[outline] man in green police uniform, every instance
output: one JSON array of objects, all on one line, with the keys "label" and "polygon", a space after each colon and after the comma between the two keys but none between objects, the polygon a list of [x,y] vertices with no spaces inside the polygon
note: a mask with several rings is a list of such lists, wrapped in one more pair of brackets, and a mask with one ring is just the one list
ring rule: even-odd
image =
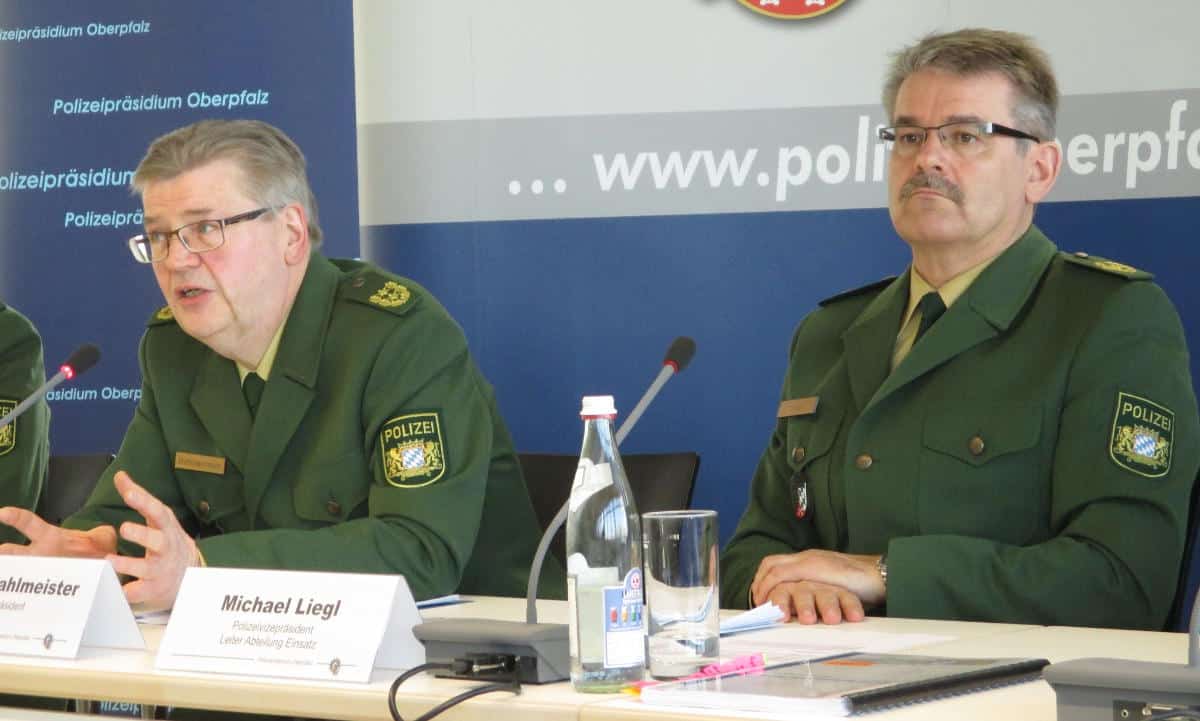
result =
[{"label": "man in green police uniform", "polygon": [[202,565],[403,574],[417,599],[460,591],[522,596],[539,529],[508,433],[489,387],[471,357],[461,330],[427,290],[366,263],[328,260],[315,251],[321,236],[302,153],[280,130],[258,121],[202,121],[156,139],[135,173],[133,185],[143,198],[146,232],[129,240],[135,259],[150,264],[168,305],[153,315],[141,344],[142,396],[116,460],[102,477],[86,506],[59,529],[14,508],[0,510],[0,520],[24,532],[32,544],[3,550],[48,555],[108,556],[117,571],[134,579],[124,587],[130,603],[171,606],[186,567]]},{"label": "man in green police uniform", "polygon": [[[30,509],[37,503],[46,472],[48,457],[48,431],[50,412],[43,397],[12,422],[0,428],[0,503]],[[14,309],[0,302],[0,417],[4,416],[45,382],[42,345],[40,337],[31,322]],[[11,529],[0,526],[0,543],[21,541],[21,536]]]},{"label": "man in green police uniform", "polygon": [[775,431],[755,473],[749,505],[722,559],[723,601],[731,607],[773,601],[802,622],[858,620],[874,605],[895,616],[1159,629],[1164,624],[1176,585],[1187,520],[1189,493],[1200,461],[1199,426],[1183,331],[1173,307],[1148,274],[1109,260],[1061,253],[1032,223],[1035,204],[1046,196],[1060,171],[1061,151],[1054,141],[1057,88],[1047,60],[1025,37],[1003,32],[967,30],[926,38],[897,55],[883,98],[893,125],[880,133],[894,143],[889,170],[889,209],[897,232],[913,249],[913,262],[904,275],[828,299],[796,328]]}]

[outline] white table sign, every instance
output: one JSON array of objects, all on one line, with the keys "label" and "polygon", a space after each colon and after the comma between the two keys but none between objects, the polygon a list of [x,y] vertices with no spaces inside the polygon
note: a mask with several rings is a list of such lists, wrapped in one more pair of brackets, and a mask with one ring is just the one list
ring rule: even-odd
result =
[{"label": "white table sign", "polygon": [[159,669],[344,681],[367,682],[378,658],[380,667],[406,668],[425,662],[424,648],[410,631],[421,619],[403,576],[219,568],[191,568],[186,572],[155,660]]},{"label": "white table sign", "polygon": [[72,659],[76,658],[81,647],[144,649],[144,642],[112,567],[106,560],[20,556],[0,556],[0,653]]}]

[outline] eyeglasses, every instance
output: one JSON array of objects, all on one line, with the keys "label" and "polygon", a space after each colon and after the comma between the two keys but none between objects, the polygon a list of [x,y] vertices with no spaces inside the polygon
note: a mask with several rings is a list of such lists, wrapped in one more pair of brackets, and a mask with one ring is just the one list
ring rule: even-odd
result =
[{"label": "eyeglasses", "polygon": [[892,142],[894,154],[901,157],[910,157],[916,155],[927,139],[930,131],[936,131],[943,146],[963,157],[973,157],[978,155],[990,146],[993,136],[1000,135],[1040,142],[1039,138],[1031,134],[993,122],[977,121],[958,121],[930,127],[907,125],[879,128],[878,135],[881,140]]},{"label": "eyeglasses", "polygon": [[195,221],[170,231],[152,231],[132,237],[128,241],[129,248],[136,261],[140,263],[156,263],[166,258],[169,254],[171,237],[177,235],[184,248],[192,253],[201,253],[213,250],[223,245],[225,241],[224,229],[231,225],[256,219],[279,208],[273,207],[265,207],[221,219],[214,219]]}]

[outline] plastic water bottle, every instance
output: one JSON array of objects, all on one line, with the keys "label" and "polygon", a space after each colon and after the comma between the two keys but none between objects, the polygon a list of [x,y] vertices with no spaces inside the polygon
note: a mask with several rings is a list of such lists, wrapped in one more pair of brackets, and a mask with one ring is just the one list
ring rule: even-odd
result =
[{"label": "plastic water bottle", "polygon": [[566,531],[571,679],[575,690],[587,692],[614,692],[629,682],[642,680],[645,668],[645,612],[642,577],[642,550],[640,521],[614,439],[613,424],[616,414],[612,396],[584,396],[581,413],[585,425],[579,464],[570,495]]}]

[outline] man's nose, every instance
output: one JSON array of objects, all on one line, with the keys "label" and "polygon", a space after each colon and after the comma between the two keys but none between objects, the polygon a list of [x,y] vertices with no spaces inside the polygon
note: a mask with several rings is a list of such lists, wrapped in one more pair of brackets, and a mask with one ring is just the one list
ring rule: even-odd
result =
[{"label": "man's nose", "polygon": [[943,171],[949,151],[942,141],[940,133],[935,130],[929,130],[924,141],[918,150],[915,160],[918,169]]},{"label": "man's nose", "polygon": [[197,260],[196,254],[192,252],[185,246],[179,233],[175,233],[168,239],[168,254],[160,263],[169,268],[184,268],[194,266]]}]

